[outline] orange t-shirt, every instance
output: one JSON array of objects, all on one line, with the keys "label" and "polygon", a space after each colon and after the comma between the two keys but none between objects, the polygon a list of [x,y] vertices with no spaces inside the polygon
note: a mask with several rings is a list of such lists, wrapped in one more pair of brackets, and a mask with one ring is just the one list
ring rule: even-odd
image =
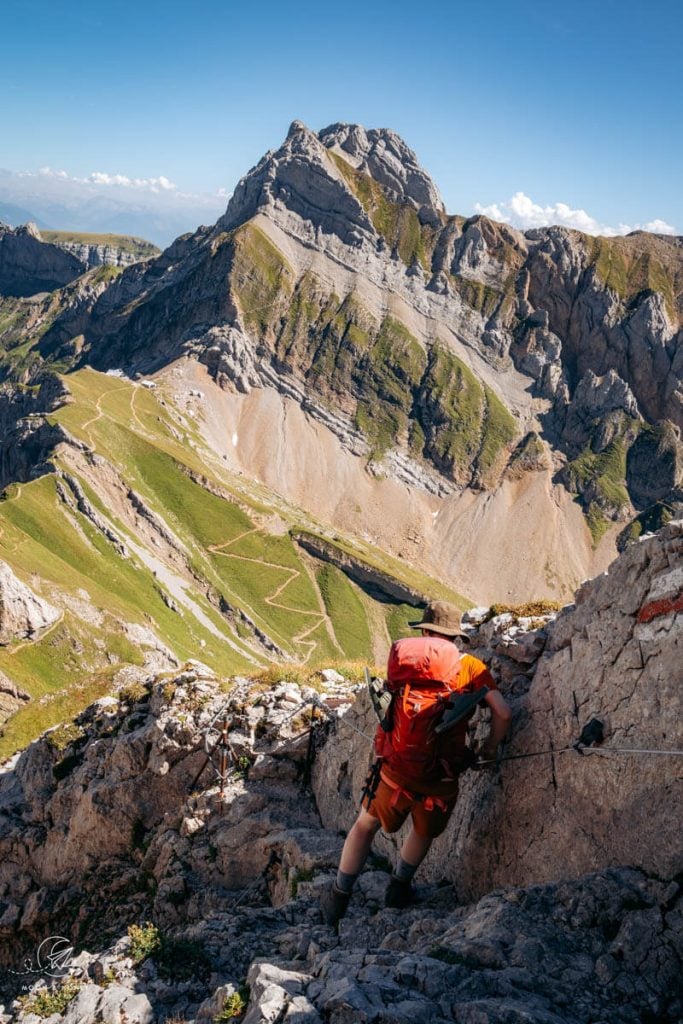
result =
[{"label": "orange t-shirt", "polygon": [[[486,686],[490,690],[498,690],[497,686],[488,668],[480,659],[468,654],[462,654],[458,679],[457,692],[474,692]],[[403,780],[395,771],[391,771],[387,765],[382,766],[382,776],[389,781],[417,793],[439,796],[455,795],[457,791],[457,780],[445,780],[439,777],[425,779],[424,783],[414,780]],[[473,709],[469,714],[448,731],[444,739],[448,744],[450,757],[457,759],[465,756],[468,723],[477,709]]]}]

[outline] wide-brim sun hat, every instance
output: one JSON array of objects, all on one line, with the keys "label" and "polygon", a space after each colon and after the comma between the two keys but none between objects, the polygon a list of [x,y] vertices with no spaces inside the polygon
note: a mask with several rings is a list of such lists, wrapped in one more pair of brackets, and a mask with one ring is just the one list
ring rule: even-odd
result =
[{"label": "wide-brim sun hat", "polygon": [[461,611],[454,605],[445,601],[433,601],[428,603],[423,613],[423,618],[419,621],[407,623],[413,628],[421,628],[450,637],[462,636],[467,637],[461,623]]}]

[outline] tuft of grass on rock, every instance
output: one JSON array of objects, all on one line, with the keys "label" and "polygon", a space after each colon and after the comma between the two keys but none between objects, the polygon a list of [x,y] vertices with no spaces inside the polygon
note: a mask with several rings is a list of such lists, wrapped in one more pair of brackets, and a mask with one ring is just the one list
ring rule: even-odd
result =
[{"label": "tuft of grass on rock", "polygon": [[373,673],[377,671],[377,667],[362,659],[334,661],[329,659],[317,667],[287,663],[274,663],[248,677],[255,691],[266,692],[281,683],[287,682],[309,687],[323,693],[329,688],[322,676],[322,670],[331,669],[337,672],[349,683],[355,684],[363,681],[365,666],[369,667]]},{"label": "tuft of grass on rock", "polygon": [[141,702],[149,698],[150,694],[150,688],[140,681],[132,681],[118,690],[117,697],[119,701],[129,704],[133,704]]},{"label": "tuft of grass on rock", "polygon": [[547,599],[540,599],[517,605],[509,605],[501,603],[495,603],[491,605],[486,621],[503,614],[512,614],[515,619],[526,618],[535,618],[547,616],[553,614],[562,608],[562,604],[558,601]]},{"label": "tuft of grass on rock", "polygon": [[55,751],[62,752],[67,749],[70,745],[85,737],[85,731],[78,725],[74,722],[66,722],[56,727],[46,734],[45,738],[48,743]]}]

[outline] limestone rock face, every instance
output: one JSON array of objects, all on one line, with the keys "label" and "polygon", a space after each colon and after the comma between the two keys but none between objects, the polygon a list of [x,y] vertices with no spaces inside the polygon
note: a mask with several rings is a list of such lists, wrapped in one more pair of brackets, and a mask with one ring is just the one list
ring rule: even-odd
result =
[{"label": "limestone rock face", "polygon": [[[683,750],[681,726],[681,645],[683,641],[683,520],[627,550],[612,565],[608,573],[582,586],[574,604],[565,609],[534,644],[526,634],[515,638],[505,617],[482,626],[473,636],[476,651],[489,662],[515,712],[506,757],[551,749],[543,756],[503,762],[496,773],[466,773],[451,824],[441,841],[435,844],[422,870],[432,879],[448,878],[464,898],[474,898],[499,885],[526,885],[556,878],[571,878],[615,864],[628,864],[660,877],[671,878],[683,869],[679,824],[683,813],[680,757],[609,752],[611,747]],[[368,699],[362,698],[339,724],[337,740],[324,748],[315,766],[314,786],[325,825],[349,827],[370,756],[370,742],[351,728],[372,736],[375,723]],[[571,748],[585,724],[594,717],[605,723],[606,739],[602,747],[581,755]],[[391,853],[394,841],[383,840],[385,852]]]},{"label": "limestone rock face", "polygon": [[92,244],[60,241],[55,244],[64,251],[72,254],[80,261],[86,271],[101,266],[127,267],[146,259],[152,258],[158,251],[155,246],[149,245],[150,253],[145,257],[112,244]]},{"label": "limestone rock face", "polygon": [[605,431],[605,420],[611,416],[614,423],[615,419],[614,414],[622,413],[635,419],[638,417],[638,405],[630,388],[614,370],[610,370],[604,377],[598,377],[589,369],[579,382],[575,390],[573,400],[568,410],[563,433],[564,440],[570,453],[577,454],[595,439],[597,450],[604,450],[613,438]]},{"label": "limestone rock face", "polygon": [[316,135],[296,120],[291,126],[284,144],[274,153],[270,152],[238,183],[231,198],[225,216],[216,224],[219,229],[227,231],[251,218],[259,211],[278,208],[290,211],[300,218],[311,222],[327,233],[338,235],[342,241],[352,245],[356,239],[368,239],[375,235],[374,228],[362,205],[347,186],[342,175],[336,170],[327,157],[325,148]]},{"label": "limestone rock face", "polygon": [[420,165],[415,154],[397,133],[387,129],[366,130],[362,126],[336,123],[322,130],[317,137],[327,149],[337,147],[350,159],[354,166],[385,186],[399,201],[412,203],[422,214],[425,222],[439,223],[439,213],[445,213],[445,208],[437,189],[429,176]]},{"label": "limestone rock face", "polygon": [[35,594],[17,578],[6,563],[0,561],[0,644],[8,644],[26,638],[30,638],[57,620],[60,614],[57,609]]},{"label": "limestone rock face", "polygon": [[78,277],[84,270],[83,264],[72,254],[64,251],[56,246],[44,243],[33,225],[26,225],[13,230],[0,223],[0,295],[26,296],[64,286]]}]

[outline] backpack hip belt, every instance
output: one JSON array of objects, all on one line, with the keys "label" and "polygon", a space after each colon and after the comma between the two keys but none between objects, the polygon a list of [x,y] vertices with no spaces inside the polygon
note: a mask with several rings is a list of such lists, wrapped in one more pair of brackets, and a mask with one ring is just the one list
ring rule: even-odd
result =
[{"label": "backpack hip belt", "polygon": [[396,807],[401,798],[404,797],[412,802],[417,801],[423,803],[425,809],[429,812],[438,809],[445,813],[448,809],[448,804],[444,798],[435,795],[421,794],[417,794],[388,778],[385,773],[381,772],[381,778],[384,783],[394,791],[390,803],[391,808]]}]

